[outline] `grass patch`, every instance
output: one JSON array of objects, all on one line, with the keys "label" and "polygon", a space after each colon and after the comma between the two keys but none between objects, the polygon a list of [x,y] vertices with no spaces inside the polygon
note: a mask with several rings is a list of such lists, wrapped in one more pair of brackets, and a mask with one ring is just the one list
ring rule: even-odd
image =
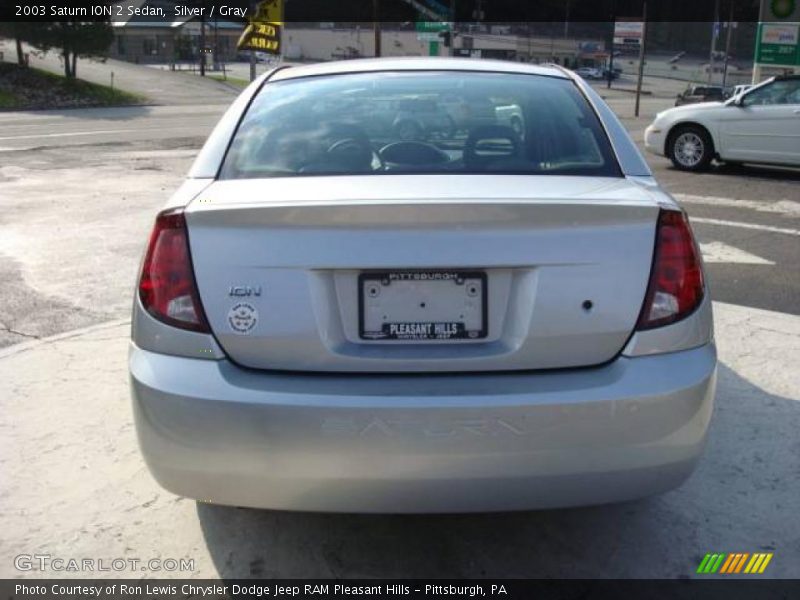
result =
[{"label": "grass patch", "polygon": [[148,100],[143,96],[78,79],[69,80],[57,74],[34,68],[23,67],[10,63],[0,63],[0,108],[11,109],[45,109],[56,108],[101,107],[140,104]]},{"label": "grass patch", "polygon": [[225,77],[219,74],[207,74],[207,77],[221,82],[228,83],[232,85],[243,89],[248,86],[250,82],[248,79],[244,79],[235,77]]},{"label": "grass patch", "polygon": [[0,88],[0,108],[15,108],[19,105],[19,101],[16,95],[9,91],[4,90]]}]

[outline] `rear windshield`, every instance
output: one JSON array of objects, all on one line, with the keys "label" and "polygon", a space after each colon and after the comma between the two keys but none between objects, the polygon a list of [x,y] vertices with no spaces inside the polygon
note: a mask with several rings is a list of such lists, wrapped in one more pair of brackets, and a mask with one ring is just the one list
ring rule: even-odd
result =
[{"label": "rear windshield", "polygon": [[490,173],[622,176],[608,140],[591,107],[571,80],[544,76],[444,71],[386,72],[309,77],[268,83],[253,101],[234,137],[220,173],[222,179],[330,175],[372,175],[406,173]]}]

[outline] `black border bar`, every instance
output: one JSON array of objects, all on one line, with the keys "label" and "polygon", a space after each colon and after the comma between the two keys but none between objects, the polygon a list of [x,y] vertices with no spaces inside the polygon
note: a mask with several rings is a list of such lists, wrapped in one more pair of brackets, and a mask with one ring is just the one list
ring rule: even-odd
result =
[{"label": "black border bar", "polygon": [[[93,598],[100,600],[222,600],[262,600],[276,598],[308,600],[358,598],[382,598],[396,600],[446,599],[451,600],[490,598],[503,600],[618,599],[636,598],[682,600],[729,600],[744,599],[773,600],[797,598],[800,594],[800,579],[773,580],[743,576],[721,576],[713,579],[634,580],[592,579],[569,580],[469,579],[456,580],[382,579],[339,580],[327,579],[220,580],[202,579],[50,579],[0,580],[0,598],[11,600],[86,600]],[[205,588],[211,593],[201,593],[199,588]]]},{"label": "black border bar", "polygon": [[[456,0],[453,4],[455,11],[454,21],[468,23],[479,21],[489,23],[518,23],[609,22],[615,19],[631,19],[643,14],[643,3],[647,1],[647,19],[651,22],[710,22],[731,18],[735,21],[758,21],[759,0],[568,0],[485,0],[481,2],[482,18],[476,18],[476,0]],[[344,27],[374,21],[376,6],[378,20],[385,23],[402,23],[427,20],[414,6],[415,2],[427,6],[426,0],[320,0],[288,0],[284,8],[284,21],[292,23],[332,22]],[[0,5],[0,22],[34,22],[97,21],[108,20],[108,15],[96,14],[96,6],[118,4],[117,0],[1,0]],[[215,15],[219,16],[221,7],[249,8],[251,15],[257,0],[121,0],[139,6],[143,1],[154,6],[205,7],[207,16],[213,6]],[[175,21],[174,11],[166,10],[164,17],[142,16],[135,18],[140,21]],[[436,0],[435,5],[451,7],[449,0]],[[87,14],[79,15],[81,7],[87,9]],[[240,20],[230,16],[228,20]],[[131,18],[123,14],[124,20]],[[120,19],[115,13],[112,18]]]}]

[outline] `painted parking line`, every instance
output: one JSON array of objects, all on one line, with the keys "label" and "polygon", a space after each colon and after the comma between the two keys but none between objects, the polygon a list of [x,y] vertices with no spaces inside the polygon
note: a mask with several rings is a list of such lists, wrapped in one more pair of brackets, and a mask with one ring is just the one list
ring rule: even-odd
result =
[{"label": "painted parking line", "polygon": [[751,210],[762,212],[767,212],[800,217],[800,202],[789,200],[780,200],[776,202],[766,202],[719,197],[691,195],[689,194],[673,194],[674,198],[681,204],[694,204]]},{"label": "painted parking line", "polygon": [[701,217],[690,217],[690,223],[696,223],[750,229],[796,236],[800,236],[800,230],[796,229],[775,227],[751,223],[725,220]]},{"label": "painted parking line", "polygon": [[8,136],[0,137],[0,141],[24,139],[47,138],[51,138],[75,136],[85,136],[107,134],[123,133],[127,132],[138,131],[137,129],[118,129],[114,130],[101,130],[87,131],[71,132],[53,133],[31,134],[12,136]]},{"label": "painted parking line", "polygon": [[733,263],[744,264],[767,265],[775,265],[776,263],[738,248],[719,241],[713,241],[705,243],[699,243],[703,257],[704,263]]}]

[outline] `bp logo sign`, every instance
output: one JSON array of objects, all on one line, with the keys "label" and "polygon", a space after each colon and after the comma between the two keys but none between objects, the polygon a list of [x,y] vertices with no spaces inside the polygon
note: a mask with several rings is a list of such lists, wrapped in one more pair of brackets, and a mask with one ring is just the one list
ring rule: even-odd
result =
[{"label": "bp logo sign", "polygon": [[794,12],[796,7],[795,0],[772,0],[770,5],[771,11],[775,18],[782,19],[790,18]]}]

